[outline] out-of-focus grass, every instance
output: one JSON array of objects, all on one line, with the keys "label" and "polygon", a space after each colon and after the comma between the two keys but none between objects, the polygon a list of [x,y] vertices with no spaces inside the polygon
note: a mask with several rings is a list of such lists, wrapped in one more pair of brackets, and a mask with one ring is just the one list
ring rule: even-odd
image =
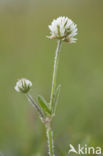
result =
[{"label": "out-of-focus grass", "polygon": [[53,64],[54,53],[56,46],[56,41],[50,41],[45,36],[49,34],[48,26],[53,18],[63,15],[67,16],[73,19],[78,25],[79,32],[78,37],[78,43],[69,45],[70,44],[63,43],[62,47],[58,75],[58,83],[62,83],[62,89],[56,117],[54,122],[54,126],[56,150],[57,155],[64,155],[67,151],[70,143],[76,146],[78,143],[85,144],[87,143],[96,146],[102,146],[103,134],[103,45],[102,41],[103,27],[103,4],[102,0],[68,0],[42,1],[38,0],[32,1],[17,1],[19,0],[12,1],[6,0],[4,1],[0,1],[0,74],[0,85],[1,89],[0,108],[0,151],[4,152],[5,156],[43,156],[47,154],[45,130],[33,109],[24,96],[15,92],[13,88],[17,79],[23,77],[30,79],[33,83],[33,87],[31,93],[34,97],[39,94],[44,95],[49,100],[51,84]]}]

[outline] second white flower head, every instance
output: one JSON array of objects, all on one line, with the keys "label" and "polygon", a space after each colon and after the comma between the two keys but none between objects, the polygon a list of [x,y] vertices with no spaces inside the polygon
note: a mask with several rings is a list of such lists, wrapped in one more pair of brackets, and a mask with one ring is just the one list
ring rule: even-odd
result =
[{"label": "second white flower head", "polygon": [[32,82],[26,79],[22,78],[23,79],[18,80],[16,84],[15,89],[17,92],[21,92],[26,93],[29,91],[32,86]]},{"label": "second white flower head", "polygon": [[72,43],[74,43],[77,39],[75,37],[77,34],[77,26],[72,20],[67,17],[58,17],[58,18],[53,20],[51,24],[50,26],[49,24],[50,34],[52,35],[47,38],[54,39],[60,39],[67,42]]}]

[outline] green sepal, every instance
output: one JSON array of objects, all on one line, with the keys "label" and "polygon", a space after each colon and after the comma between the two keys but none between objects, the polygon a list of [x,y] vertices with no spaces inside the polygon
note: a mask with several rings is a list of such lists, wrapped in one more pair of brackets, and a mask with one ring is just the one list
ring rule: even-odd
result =
[{"label": "green sepal", "polygon": [[51,115],[51,109],[50,111],[47,101],[44,99],[45,98],[39,95],[38,97],[38,101],[41,108],[44,112],[45,113],[49,113],[47,114]]},{"label": "green sepal", "polygon": [[61,36],[60,31],[60,27],[61,26],[57,25],[57,29],[59,37]]}]

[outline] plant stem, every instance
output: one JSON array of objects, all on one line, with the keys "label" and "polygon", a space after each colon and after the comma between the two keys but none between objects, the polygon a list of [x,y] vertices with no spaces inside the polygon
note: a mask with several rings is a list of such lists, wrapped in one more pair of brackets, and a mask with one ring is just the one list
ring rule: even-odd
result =
[{"label": "plant stem", "polygon": [[47,128],[47,135],[48,143],[48,147],[49,151],[48,152],[49,156],[55,156],[54,153],[54,146],[53,137],[53,133],[51,129],[52,128]]},{"label": "plant stem", "polygon": [[[61,45],[61,40],[58,40],[56,52],[54,60],[54,66],[53,73],[52,86],[51,90],[50,105],[50,109],[53,110],[53,101],[55,94],[56,83],[57,69],[59,57],[59,53]],[[47,129],[46,128],[47,132],[48,145],[49,151],[49,156],[55,156],[54,153],[54,147],[53,136],[53,132],[51,126],[51,121],[49,121],[46,127]]]},{"label": "plant stem", "polygon": [[56,82],[57,70],[58,61],[59,57],[59,53],[61,45],[61,40],[58,40],[56,52],[54,60],[54,66],[53,73],[52,86],[51,92],[50,103],[50,107],[52,110],[53,103],[53,99],[55,95]]},{"label": "plant stem", "polygon": [[39,107],[31,96],[30,94],[26,94],[26,95],[28,99],[31,103],[33,106],[34,108],[35,106],[35,108],[39,114],[42,121],[43,120],[44,120],[45,117],[43,112],[41,111],[40,107]]}]

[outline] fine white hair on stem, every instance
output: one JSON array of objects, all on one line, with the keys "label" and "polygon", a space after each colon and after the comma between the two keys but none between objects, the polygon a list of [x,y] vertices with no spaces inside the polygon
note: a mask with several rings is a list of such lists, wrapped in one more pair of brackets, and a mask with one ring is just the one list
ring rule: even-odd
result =
[{"label": "fine white hair on stem", "polygon": [[27,93],[26,96],[28,98],[28,102],[29,100],[31,104],[32,104],[39,114],[42,121],[43,121],[45,117],[43,112],[42,111],[40,107],[35,101],[32,97],[32,96]]},{"label": "fine white hair on stem", "polygon": [[47,128],[46,135],[47,133],[48,143],[48,152],[49,156],[55,156],[54,151],[54,146],[53,135],[53,131],[49,128]]},{"label": "fine white hair on stem", "polygon": [[51,24],[51,25],[48,26],[50,30],[50,34],[52,35],[48,36],[48,38],[53,39],[60,39],[67,42],[72,43],[74,43],[77,39],[75,37],[77,34],[77,26],[72,20],[67,17],[61,16],[62,17],[58,17],[58,18],[53,20]]}]

